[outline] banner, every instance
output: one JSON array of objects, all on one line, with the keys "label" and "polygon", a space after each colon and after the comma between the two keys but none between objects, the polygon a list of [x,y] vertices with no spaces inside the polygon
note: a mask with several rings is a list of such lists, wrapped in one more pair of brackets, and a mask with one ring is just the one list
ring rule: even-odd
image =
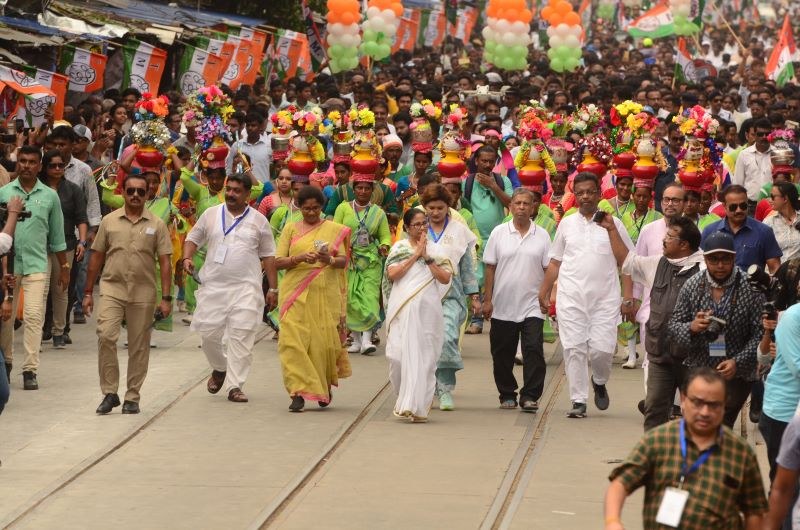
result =
[{"label": "banner", "polygon": [[693,58],[688,49],[686,41],[682,36],[678,41],[678,49],[675,61],[675,71],[674,75],[677,82],[699,83],[706,78],[716,78],[718,74],[717,69],[709,61],[697,58]]},{"label": "banner", "polygon": [[673,15],[667,2],[662,0],[661,2],[638,18],[632,21],[626,31],[632,36],[638,38],[646,37],[655,38],[660,38],[673,35],[674,31]]},{"label": "banner", "polygon": [[48,88],[54,93],[53,111],[55,120],[63,119],[64,109],[69,80],[66,76],[31,66],[23,66],[22,71],[28,76],[44,87]]},{"label": "banner", "polygon": [[[392,48],[392,54],[402,49],[410,52],[414,51],[416,44],[419,26],[419,17],[416,19],[403,16],[400,20],[400,24]],[[418,11],[415,12],[419,15]]]},{"label": "banner", "polygon": [[457,24],[453,26],[454,30],[450,34],[456,39],[462,42],[467,43],[478,20],[479,14],[477,9],[473,7],[466,7],[462,9],[459,9],[458,14]]},{"label": "banner", "polygon": [[14,119],[23,119],[26,128],[36,127],[45,121],[45,113],[48,108],[56,103],[56,95],[53,90],[40,84],[33,78],[21,71],[0,65],[0,93],[4,92],[7,87],[17,93],[15,108],[6,117],[6,126]]},{"label": "banner", "polygon": [[251,42],[250,48],[246,50],[247,56],[245,60],[245,70],[242,78],[241,83],[251,85],[254,83],[264,57],[267,35],[264,31],[246,27],[232,27],[230,33]]},{"label": "banner", "polygon": [[166,51],[155,47],[147,43],[136,40],[129,40],[123,47],[123,73],[121,89],[132,87],[144,93],[158,94],[159,87],[166,63],[167,55]]},{"label": "banner", "polygon": [[212,38],[204,36],[198,36],[193,41],[196,47],[213,55],[220,57],[222,64],[222,72],[224,73],[228,68],[234,57],[236,50],[234,44],[223,39]]},{"label": "banner", "polygon": [[280,80],[284,80],[295,76],[308,80],[313,74],[310,52],[306,35],[291,30],[279,29],[275,33],[272,44],[273,50],[272,54],[268,54],[265,63],[262,67],[265,77],[270,74]]},{"label": "banner", "polygon": [[319,31],[318,27],[313,18],[313,14],[307,4],[307,0],[302,0],[303,14],[306,27],[306,35],[308,43],[312,65],[314,71],[319,71],[328,60],[325,46],[323,44],[324,40]]},{"label": "banner", "polygon": [[796,58],[797,50],[788,13],[784,19],[783,24],[778,37],[777,43],[773,49],[764,72],[769,79],[775,80],[778,87],[782,87],[795,76],[793,62]]},{"label": "banner", "polygon": [[59,71],[70,79],[69,90],[77,92],[95,92],[103,89],[104,81],[104,73],[107,59],[105,55],[90,52],[90,51],[72,46],[63,46],[59,67]]},{"label": "banner", "polygon": [[184,94],[189,94],[202,87],[215,83],[222,77],[223,71],[223,58],[193,46],[187,45],[185,48],[178,66],[177,85],[178,90]]},{"label": "banner", "polygon": [[244,81],[244,78],[247,71],[248,61],[252,59],[250,52],[252,45],[251,41],[244,39],[232,34],[228,34],[227,41],[235,45],[235,49],[234,58],[222,76],[221,82],[229,86],[232,90],[236,90]]}]

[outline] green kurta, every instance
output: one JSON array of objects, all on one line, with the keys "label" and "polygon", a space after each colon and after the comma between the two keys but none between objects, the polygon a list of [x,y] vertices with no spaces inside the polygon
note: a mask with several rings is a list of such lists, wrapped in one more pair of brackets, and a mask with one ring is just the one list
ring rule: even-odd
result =
[{"label": "green kurta", "polygon": [[[369,205],[366,210],[354,211],[353,203],[343,202],[335,209],[334,222],[344,225],[351,229],[351,256],[347,273],[348,292],[347,307],[347,324],[350,331],[361,332],[372,330],[380,321],[380,287],[383,268],[383,258],[379,252],[379,247],[383,246],[387,247],[391,246],[391,236],[385,212],[375,205]],[[368,241],[365,245],[364,236],[359,233],[368,234]]]}]

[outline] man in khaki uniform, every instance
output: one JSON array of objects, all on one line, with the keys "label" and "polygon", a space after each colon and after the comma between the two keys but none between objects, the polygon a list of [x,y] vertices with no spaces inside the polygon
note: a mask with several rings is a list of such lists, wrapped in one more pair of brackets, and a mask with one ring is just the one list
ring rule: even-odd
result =
[{"label": "man in khaki uniform", "polygon": [[[170,293],[172,246],[168,230],[164,222],[144,207],[147,183],[141,175],[128,175],[123,184],[124,206],[103,218],[93,244],[83,301],[84,313],[90,316],[93,306],[92,288],[102,267],[97,325],[100,386],[105,397],[97,409],[97,414],[106,414],[121,403],[117,393],[119,385],[119,365],[116,346],[122,322],[126,322],[128,333],[128,353],[127,388],[122,414],[135,414],[139,412],[139,393],[148,369],[151,333],[156,305],[155,262],[159,262],[162,293]],[[158,306],[164,318],[171,313],[172,297],[164,295]]]}]

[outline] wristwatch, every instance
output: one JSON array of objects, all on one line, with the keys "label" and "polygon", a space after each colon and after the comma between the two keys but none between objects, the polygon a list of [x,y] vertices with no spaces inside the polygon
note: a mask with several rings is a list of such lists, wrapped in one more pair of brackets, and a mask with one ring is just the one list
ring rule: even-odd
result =
[{"label": "wristwatch", "polygon": [[163,297],[162,295],[162,300],[165,301],[172,302],[173,298],[171,295],[164,295]]},{"label": "wristwatch", "polygon": [[79,244],[85,248],[88,246],[88,242],[86,240],[82,240],[78,242],[80,243]]}]

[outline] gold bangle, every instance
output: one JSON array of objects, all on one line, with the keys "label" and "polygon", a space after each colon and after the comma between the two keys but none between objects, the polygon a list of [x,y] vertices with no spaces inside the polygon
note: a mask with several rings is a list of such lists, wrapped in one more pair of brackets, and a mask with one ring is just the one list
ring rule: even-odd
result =
[{"label": "gold bangle", "polygon": [[605,524],[607,525],[613,523],[621,523],[621,520],[617,517],[609,517],[605,518]]}]

